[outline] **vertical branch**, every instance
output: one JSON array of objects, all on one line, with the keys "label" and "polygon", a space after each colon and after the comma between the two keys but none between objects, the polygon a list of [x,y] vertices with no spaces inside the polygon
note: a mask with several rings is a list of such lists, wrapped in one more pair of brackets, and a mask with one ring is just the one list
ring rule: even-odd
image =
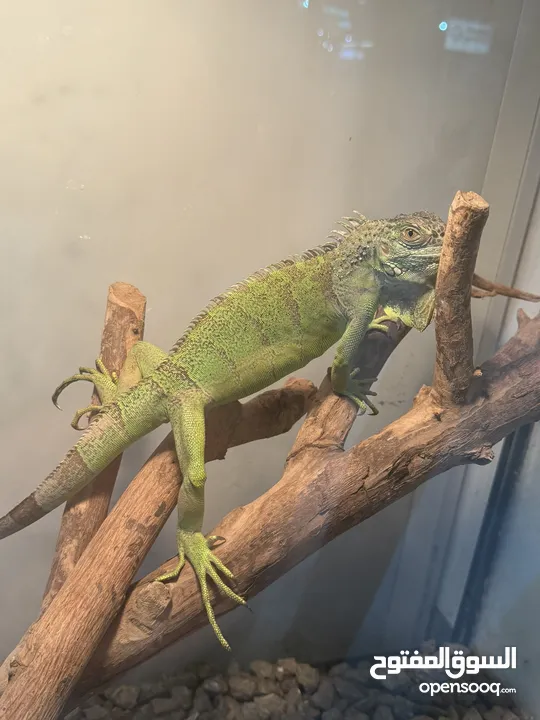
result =
[{"label": "vertical branch", "polygon": [[[70,573],[106,516],[121,460],[120,455],[90,484],[67,503],[62,518],[54,557],[42,604],[42,612],[46,609]],[[146,300],[139,290],[127,283],[117,282],[109,287],[100,354],[106,368],[111,372],[119,372],[131,347],[143,337]],[[92,404],[99,404],[99,398],[95,391],[92,398]]]},{"label": "vertical branch", "polygon": [[457,191],[450,208],[441,255],[437,280],[435,326],[437,348],[433,386],[434,393],[440,403],[461,405],[465,402],[473,373],[473,344],[470,305],[472,279],[482,231],[489,215],[489,205],[477,193]]}]

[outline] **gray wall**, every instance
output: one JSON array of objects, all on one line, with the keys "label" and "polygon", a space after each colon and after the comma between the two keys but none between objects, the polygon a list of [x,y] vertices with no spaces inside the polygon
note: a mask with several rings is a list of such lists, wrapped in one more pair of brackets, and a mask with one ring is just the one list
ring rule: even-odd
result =
[{"label": "gray wall", "polygon": [[[0,506],[5,511],[34,488],[74,441],[69,425],[72,409],[87,404],[88,387],[75,387],[62,398],[67,411],[60,415],[49,402],[52,389],[81,364],[91,364],[98,348],[107,286],[118,279],[136,284],[148,297],[146,339],[168,349],[208,299],[257,268],[322,241],[335,220],[355,209],[374,217],[425,208],[444,214],[457,188],[481,190],[490,156],[521,6],[501,0],[343,0],[339,9],[316,1],[226,2],[185,0],[96,2],[24,0],[0,4],[0,289],[3,314],[0,367],[2,480]],[[237,610],[222,623],[239,656],[295,652],[311,659],[343,655],[370,606],[409,518],[410,496],[334,542],[255,599],[253,617]],[[0,657],[8,653],[37,613],[53,552],[60,515],[60,510],[0,544]],[[232,451],[225,462],[209,466],[207,529],[238,504],[248,502],[276,482],[293,438],[293,434]],[[349,441],[356,442],[404,412],[421,384],[431,380],[433,353],[432,331],[409,338],[385,370],[378,385],[381,415],[358,419]],[[484,23],[485,50],[451,49],[438,24],[455,16]],[[143,441],[126,455],[118,485],[119,493],[157,442],[157,436]],[[205,629],[166,656],[220,653],[210,632]],[[175,552],[172,520],[143,564],[145,573]],[[494,277],[501,249],[484,247],[480,260],[483,273]],[[325,357],[305,370],[306,376],[319,381],[330,359]],[[474,320],[480,326],[486,311],[478,308]]]},{"label": "gray wall", "polygon": [[[522,703],[536,718],[540,713],[540,688],[538,684],[538,670],[540,666],[540,625],[538,621],[538,608],[540,604],[540,525],[539,521],[540,487],[538,480],[540,469],[540,428],[536,424],[522,471],[516,486],[515,494],[499,539],[500,544],[493,571],[486,588],[474,641],[481,654],[500,654],[505,646],[517,646],[517,669],[501,673],[501,681],[517,689]],[[537,199],[516,282],[521,287],[540,288],[540,203]],[[516,330],[515,312],[523,303],[512,301],[505,326],[503,340],[508,339]],[[536,314],[536,309],[526,308],[530,315]]]}]

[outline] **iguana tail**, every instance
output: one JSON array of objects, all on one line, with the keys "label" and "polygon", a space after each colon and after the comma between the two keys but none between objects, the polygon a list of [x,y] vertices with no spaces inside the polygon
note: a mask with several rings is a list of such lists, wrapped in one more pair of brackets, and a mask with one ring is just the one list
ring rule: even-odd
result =
[{"label": "iguana tail", "polygon": [[161,411],[161,404],[149,387],[141,388],[146,383],[142,382],[105,407],[90,424],[80,439],[71,449],[56,468],[36,489],[6,515],[0,518],[0,539],[15,533],[36,521],[63,503],[82,489],[88,484],[120,454],[135,441],[163,423],[165,419]]}]

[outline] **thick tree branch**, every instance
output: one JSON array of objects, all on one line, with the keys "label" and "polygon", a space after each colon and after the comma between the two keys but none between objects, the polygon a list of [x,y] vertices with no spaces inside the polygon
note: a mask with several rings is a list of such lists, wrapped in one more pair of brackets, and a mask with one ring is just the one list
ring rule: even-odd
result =
[{"label": "thick tree branch", "polygon": [[[107,514],[122,456],[119,456],[90,484],[67,503],[63,513],[54,557],[42,604],[42,612],[46,609],[75,565]],[[109,286],[104,325],[101,343],[100,356],[109,372],[120,372],[128,352],[135,343],[143,338],[146,300],[137,288],[126,283],[118,282]],[[94,391],[91,404],[99,404],[99,396]]]},{"label": "thick tree branch", "polygon": [[450,208],[439,266],[436,289],[436,323],[435,327],[437,347],[434,380],[434,391],[442,404],[448,403],[463,404],[466,399],[473,372],[473,345],[470,309],[471,288],[475,264],[482,231],[488,216],[489,206],[480,196],[471,192],[457,192]]}]

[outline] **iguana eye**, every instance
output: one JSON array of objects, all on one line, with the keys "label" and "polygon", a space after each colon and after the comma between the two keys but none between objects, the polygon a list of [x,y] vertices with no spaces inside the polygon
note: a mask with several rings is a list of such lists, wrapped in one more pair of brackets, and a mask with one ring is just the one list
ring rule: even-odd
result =
[{"label": "iguana eye", "polygon": [[403,230],[403,238],[407,244],[416,244],[423,239],[420,233],[415,229],[410,227]]}]

